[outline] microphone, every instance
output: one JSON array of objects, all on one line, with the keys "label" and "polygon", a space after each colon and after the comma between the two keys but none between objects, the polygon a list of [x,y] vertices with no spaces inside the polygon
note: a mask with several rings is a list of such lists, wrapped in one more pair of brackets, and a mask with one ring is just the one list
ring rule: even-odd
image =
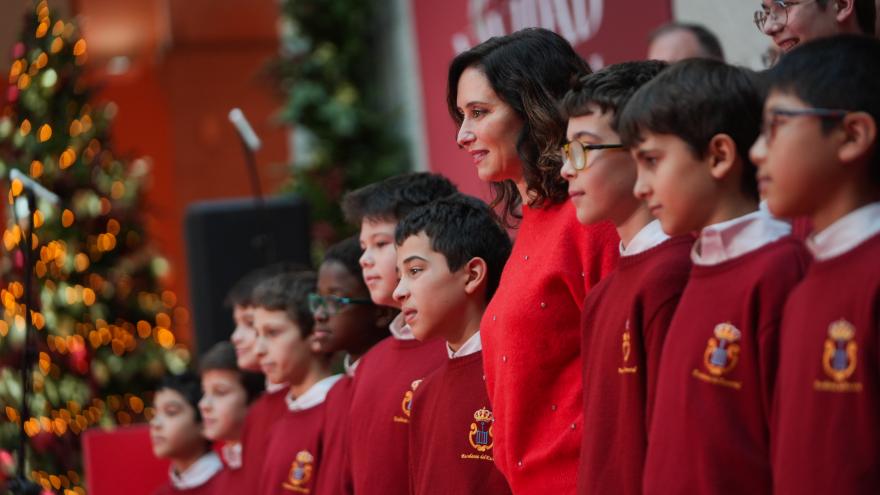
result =
[{"label": "microphone", "polygon": [[11,168],[9,174],[10,181],[18,180],[23,184],[24,188],[33,192],[35,196],[55,206],[60,205],[60,198],[54,193],[50,191],[40,184],[29,177],[18,169]]},{"label": "microphone", "polygon": [[241,109],[236,107],[231,110],[228,117],[230,122],[234,125],[243,141],[249,150],[252,152],[258,151],[261,146],[261,141],[254,131],[245,117]]}]

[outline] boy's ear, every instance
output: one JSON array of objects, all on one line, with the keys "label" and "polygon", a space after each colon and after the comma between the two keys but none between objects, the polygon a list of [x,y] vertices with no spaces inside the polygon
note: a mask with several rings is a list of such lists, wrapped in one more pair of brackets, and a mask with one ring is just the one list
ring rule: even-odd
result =
[{"label": "boy's ear", "polygon": [[487,264],[482,258],[476,257],[468,261],[463,268],[463,272],[465,276],[465,292],[470,295],[474,294],[481,287],[485,285],[485,281],[487,277]]},{"label": "boy's ear", "polygon": [[846,137],[838,151],[838,158],[843,162],[850,163],[869,153],[876,144],[877,134],[877,124],[871,115],[865,112],[852,112],[845,117],[842,122],[842,126]]},{"label": "boy's ear", "polygon": [[710,174],[717,180],[723,179],[729,175],[737,160],[737,148],[733,139],[728,134],[716,134],[710,141],[708,148],[707,157],[710,161]]},{"label": "boy's ear", "polygon": [[847,19],[856,15],[854,9],[855,0],[832,0],[835,11],[835,19],[840,23],[844,23]]}]

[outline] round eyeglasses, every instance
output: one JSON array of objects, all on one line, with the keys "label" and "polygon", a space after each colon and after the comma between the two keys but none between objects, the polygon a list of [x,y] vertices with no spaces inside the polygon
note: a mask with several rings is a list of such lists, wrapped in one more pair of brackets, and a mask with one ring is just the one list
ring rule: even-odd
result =
[{"label": "round eyeglasses", "polygon": [[576,171],[580,171],[587,168],[588,151],[609,149],[624,150],[623,144],[585,144],[576,140],[567,143],[561,147],[560,153],[564,163],[570,163]]},{"label": "round eyeglasses", "polygon": [[817,0],[802,0],[798,1],[792,0],[772,0],[769,5],[763,5],[761,10],[754,12],[754,22],[759,31],[764,33],[767,22],[775,23],[785,27],[788,23],[789,9],[792,7],[812,2]]},{"label": "round eyeglasses", "polygon": [[353,298],[331,295],[324,296],[312,292],[308,296],[308,305],[312,315],[323,309],[328,316],[336,315],[350,305],[357,304],[372,304],[372,300],[363,298]]}]

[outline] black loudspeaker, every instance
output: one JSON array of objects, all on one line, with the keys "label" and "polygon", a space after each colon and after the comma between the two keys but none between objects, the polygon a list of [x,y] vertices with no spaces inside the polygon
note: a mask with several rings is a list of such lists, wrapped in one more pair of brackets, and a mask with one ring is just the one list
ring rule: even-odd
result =
[{"label": "black loudspeaker", "polygon": [[255,198],[199,202],[188,206],[185,219],[185,232],[191,306],[195,333],[195,350],[199,356],[217,342],[229,339],[234,327],[231,308],[225,307],[224,300],[231,287],[243,276],[255,269],[279,262],[290,262],[310,267],[309,208],[303,199],[286,197],[269,199],[259,202]]}]

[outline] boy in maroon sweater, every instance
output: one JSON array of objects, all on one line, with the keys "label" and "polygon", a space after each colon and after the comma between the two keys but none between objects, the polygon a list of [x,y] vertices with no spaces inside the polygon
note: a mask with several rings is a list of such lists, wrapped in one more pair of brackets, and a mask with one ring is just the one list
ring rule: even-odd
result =
[{"label": "boy in maroon sweater", "polygon": [[373,346],[388,335],[387,325],[394,314],[391,309],[375,305],[370,298],[369,292],[363,279],[359,259],[362,253],[357,237],[351,237],[330,247],[326,252],[318,273],[317,292],[309,295],[309,305],[315,320],[315,337],[312,343],[312,351],[330,354],[344,352],[345,375],[335,384],[326,397],[324,411],[325,415],[322,433],[322,466],[319,472],[314,494],[337,495],[351,492],[350,481],[347,470],[349,409],[351,401],[353,378],[361,357]]},{"label": "boy in maroon sweater", "polygon": [[617,117],[633,93],[667,67],[657,60],[617,64],[580,78],[562,100],[562,108],[568,119],[568,143],[563,149],[562,175],[569,183],[569,194],[581,222],[588,225],[611,220],[620,236],[620,260],[614,271],[587,294],[583,314],[583,341],[584,424],[577,493],[641,494],[648,430],[661,351],[669,324],[689,274],[692,236],[686,235],[670,239],[642,201],[633,194],[636,177],[636,162],[621,144],[616,128]]},{"label": "boy in maroon sweater", "polygon": [[271,431],[258,485],[260,494],[312,493],[321,464],[321,437],[324,414],[323,404],[327,393],[340,376],[330,376],[330,355],[312,352],[311,341],[314,323],[308,304],[308,295],[315,290],[316,276],[309,272],[279,274],[263,282],[254,290],[255,312],[255,326],[257,330],[256,350],[262,368],[268,380],[275,383],[290,383],[289,391],[285,399],[288,409],[277,421]]},{"label": "boy in maroon sweater", "polygon": [[[373,347],[362,359],[354,380],[349,419],[349,465],[354,492],[358,495],[403,495],[409,492],[408,429],[413,382],[423,378],[446,360],[444,344],[441,340],[418,342],[399,314],[389,326],[392,335]],[[364,252],[360,259],[364,279],[374,304],[399,309],[399,305],[391,295],[398,283],[394,234],[398,221],[415,208],[456,192],[455,186],[442,176],[426,173],[412,173],[393,177],[357,190],[346,196],[343,206],[348,221],[361,227],[359,238]]]},{"label": "boy in maroon sweater", "polygon": [[772,213],[788,218],[809,216],[816,230],[806,242],[815,259],[803,281],[793,291],[784,310],[780,339],[780,353],[773,427],[773,476],[775,493],[783,495],[821,493],[880,494],[880,295],[880,162],[877,139],[880,105],[876,82],[880,81],[880,41],[865,37],[843,36],[810,42],[787,55],[769,73],[770,94],[765,104],[764,131],[751,150],[752,157],[758,166],[761,187]]},{"label": "boy in maroon sweater", "polygon": [[188,372],[180,375],[169,375],[165,377],[156,392],[154,400],[155,415],[150,421],[150,434],[153,450],[156,457],[170,460],[169,481],[155,490],[153,495],[172,495],[176,494],[197,495],[210,495],[222,492],[218,482],[223,465],[219,457],[211,448],[210,442],[202,435],[202,419],[198,407],[198,403],[202,395],[199,379],[195,374]]},{"label": "boy in maroon sweater", "polygon": [[747,152],[759,133],[762,100],[752,73],[711,60],[689,60],[673,65],[635,93],[622,113],[620,127],[623,143],[631,147],[639,167],[635,193],[645,200],[667,234],[674,236],[700,232],[692,251],[693,268],[667,332],[658,374],[643,480],[645,494],[707,494],[730,493],[770,494],[772,486],[770,467],[769,418],[777,360],[779,322],[785,299],[803,274],[809,257],[801,243],[789,237],[790,224],[774,219],[759,205],[755,171]]},{"label": "boy in maroon sweater", "polygon": [[494,293],[511,249],[511,241],[488,206],[478,199],[460,194],[436,201],[412,212],[396,227],[397,267],[402,277],[394,293],[406,321],[419,341],[437,338],[445,340],[449,360],[414,386],[410,419],[409,450],[411,494],[428,495],[441,493],[484,495],[512,493],[507,483],[493,461],[493,415],[484,380],[479,325],[487,304]]}]

